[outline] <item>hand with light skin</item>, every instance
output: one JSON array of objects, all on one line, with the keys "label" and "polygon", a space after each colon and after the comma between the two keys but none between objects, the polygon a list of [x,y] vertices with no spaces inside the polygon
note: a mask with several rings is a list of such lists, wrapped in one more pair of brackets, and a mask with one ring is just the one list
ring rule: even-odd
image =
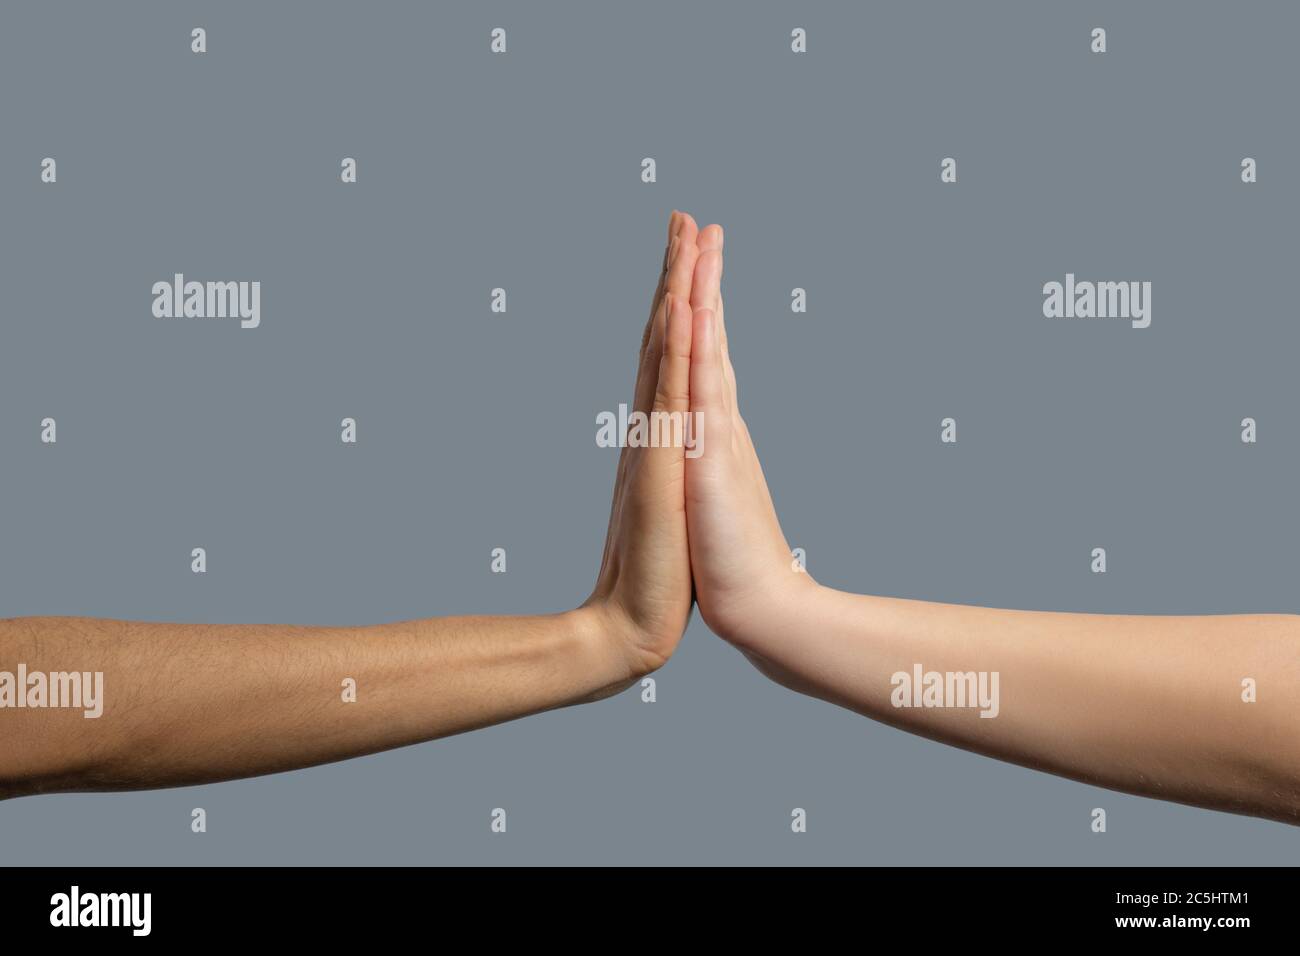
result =
[{"label": "hand with light skin", "polygon": [[773,609],[799,600],[801,594],[816,585],[807,573],[794,574],[792,552],[783,534],[749,431],[739,411],[736,381],[727,346],[721,286],[724,233],[716,223],[699,231],[698,258],[691,294],[693,314],[693,354],[690,377],[691,411],[700,413],[704,433],[703,454],[687,462],[687,514],[696,597],[703,619],[716,634],[744,648],[744,636],[753,632]]},{"label": "hand with light skin", "polygon": [[[683,447],[627,447],[619,459],[604,557],[591,596],[577,610],[545,615],[439,617],[354,627],[190,624],[47,616],[0,620],[0,798],[58,791],[143,789],[203,783],[299,768],[424,741],[607,696],[632,684],[668,660],[687,626],[692,602],[684,497]],[[635,409],[687,412],[691,329],[689,295],[696,262],[696,225],[689,215],[672,215],[669,241],[642,341],[633,400]],[[88,720],[82,707],[13,706],[13,677],[22,665],[27,673],[102,673],[101,715]],[[356,691],[352,701],[341,690],[350,680]]]},{"label": "hand with light skin", "polygon": [[[747,655],[763,673],[789,688],[827,700],[905,730],[1004,760],[1125,792],[1300,824],[1300,617],[1278,613],[1183,617],[1058,613],[972,607],[853,594],[821,586],[795,566],[738,405],[735,374],[729,359],[721,293],[722,230],[710,225],[698,233],[699,257],[692,290],[691,410],[704,415],[704,454],[686,460],[687,523],[697,603],[708,626]],[[998,673],[1000,702],[995,716],[983,719],[975,707],[902,707],[893,675],[911,675],[918,664],[928,673]],[[1258,691],[1249,701],[1242,688],[1247,678]]]}]

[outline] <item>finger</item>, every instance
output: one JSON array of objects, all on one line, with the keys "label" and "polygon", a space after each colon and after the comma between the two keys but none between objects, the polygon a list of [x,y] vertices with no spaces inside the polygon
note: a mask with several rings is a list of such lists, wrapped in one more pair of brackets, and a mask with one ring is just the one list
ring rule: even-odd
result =
[{"label": "finger", "polygon": [[[652,333],[650,339],[641,351],[631,410],[645,412],[649,411],[657,389],[661,346],[661,337]],[[635,457],[635,449],[625,441],[620,453],[616,478],[615,507],[619,507],[625,493],[627,475]],[[660,313],[671,306],[672,296],[665,295],[660,304]],[[652,315],[650,328],[658,328],[665,324]]]},{"label": "finger", "polygon": [[[695,242],[698,231],[690,214],[678,213],[680,224],[675,238],[665,282],[664,297],[670,295],[688,302],[698,253]],[[651,318],[643,357],[642,370],[654,373],[648,377],[640,376],[633,408],[644,411],[648,409],[655,393],[659,361],[662,356],[665,320],[667,312],[662,304]]]},{"label": "finger", "polygon": [[[700,301],[692,304],[696,307],[705,307],[713,309],[718,315],[719,331],[724,349],[726,345],[725,317],[722,313],[720,281],[722,277],[722,258],[725,236],[723,229],[719,224],[713,224],[701,229],[696,243],[702,259],[705,253],[713,252],[717,254],[716,275],[711,275],[709,284],[702,292],[712,296],[712,301]],[[715,267],[710,263],[710,270]]]},{"label": "finger", "polygon": [[674,209],[669,216],[668,235],[657,283],[652,298],[649,317],[644,329],[639,352],[644,353],[648,343],[656,314],[659,309],[666,287],[668,271],[676,245],[676,235],[681,226],[683,214]]},{"label": "finger", "polygon": [[705,248],[700,246],[691,292],[691,304],[693,309],[707,308],[716,313],[720,299],[720,286],[723,264],[722,254],[717,248]]},{"label": "finger", "polygon": [[688,296],[695,258],[695,241],[698,231],[695,221],[688,213],[674,211],[670,219],[670,240],[665,252],[664,263],[652,303],[651,313],[641,339],[641,352],[643,358],[656,331],[656,323],[663,320],[662,303],[663,296],[670,291],[683,297]]},{"label": "finger", "polygon": [[[682,222],[677,236],[673,259],[670,263],[665,283],[665,296],[670,295],[677,299],[689,302],[698,253],[695,241],[697,231],[693,219],[687,214],[681,214]],[[651,340],[657,340],[661,351],[667,315],[667,309],[660,309],[656,314],[656,321],[651,333]]]},{"label": "finger", "polygon": [[[713,224],[700,229],[696,243],[702,256],[707,253],[721,254],[723,247],[723,231],[721,225]],[[699,307],[715,308],[710,304],[702,303]],[[712,291],[716,295],[718,290],[715,285]]]},{"label": "finger", "polygon": [[665,293],[658,310],[651,320],[648,340],[642,352],[638,370],[632,405],[633,410],[648,411],[651,407],[656,394],[664,341],[664,332],[667,314],[674,297],[669,293]]},{"label": "finger", "polygon": [[723,268],[723,233],[720,226],[712,225],[701,231],[699,239],[699,252],[692,290],[692,307],[697,308],[709,308],[715,315],[721,356],[722,374],[726,389],[727,404],[734,408],[736,404],[736,380],[729,356],[721,287]]},{"label": "finger", "polygon": [[[671,299],[668,295],[669,275],[673,272],[682,244],[681,232],[686,231],[686,240],[691,248],[690,269],[694,267],[694,241],[699,229],[691,216],[674,210],[670,215],[668,230],[669,239],[666,247],[656,288],[652,300],[651,312],[641,339],[633,402],[634,409],[645,410],[653,399],[658,386],[658,370],[662,338],[659,333],[665,324],[663,313],[671,307]],[[627,475],[632,457],[630,447],[624,442],[617,466],[610,522],[611,529],[626,497]],[[613,530],[607,536],[605,560],[608,560]],[[678,276],[674,283],[680,288],[681,282]]]},{"label": "finger", "polygon": [[[655,290],[652,299],[651,311],[640,341],[633,393],[633,409],[645,410],[654,393],[657,377],[658,343],[651,340],[663,305],[668,273],[678,246],[677,234],[683,223],[683,214],[674,209],[670,214],[668,226],[668,237]],[[616,482],[614,508],[618,508],[623,492],[624,480],[629,458],[629,448],[625,443],[620,452],[616,473]]]},{"label": "finger", "polygon": [[689,303],[684,299],[670,294],[666,297],[667,309],[664,339],[654,402],[654,411],[685,412],[690,408],[690,370],[693,316]]},{"label": "finger", "polygon": [[722,418],[723,408],[724,383],[720,364],[716,314],[709,308],[693,309],[693,318],[690,369],[690,410],[694,413],[701,413],[707,428]]},{"label": "finger", "polygon": [[725,317],[725,308],[720,286],[723,257],[721,246],[719,246],[719,289],[717,303],[717,314],[722,362],[724,379],[728,387],[728,393],[731,406],[734,410],[737,406],[737,389],[736,378],[729,352],[729,340]]},{"label": "finger", "polygon": [[666,275],[665,291],[684,299],[689,299],[698,254],[697,239],[699,231],[693,218],[685,213],[679,213],[680,224],[677,236],[677,246],[674,260],[670,265]]}]

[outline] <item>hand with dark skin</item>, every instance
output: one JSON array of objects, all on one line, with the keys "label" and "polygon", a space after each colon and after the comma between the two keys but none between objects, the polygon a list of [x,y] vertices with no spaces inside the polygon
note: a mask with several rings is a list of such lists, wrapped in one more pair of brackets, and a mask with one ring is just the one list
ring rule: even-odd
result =
[{"label": "hand with dark skin", "polygon": [[[31,617],[0,620],[0,671],[103,673],[103,713],[87,720],[82,709],[0,707],[0,798],[55,791],[140,789],[195,784],[295,769],[433,739],[616,693],[663,664],[674,651],[688,622],[692,601],[684,500],[684,450],[680,447],[628,447],[619,459],[607,540],[594,592],[578,609],[551,615],[443,617],[354,627],[153,623],[82,617]],[[696,225],[689,216],[675,213],[639,356],[633,407],[686,412],[691,336],[690,289],[696,261]],[[355,680],[356,702],[345,702],[343,684]]]},{"label": "hand with dark skin", "polygon": [[[687,624],[692,604],[685,507],[685,456],[683,447],[628,447],[621,450],[605,550],[596,587],[585,607],[599,609],[614,630],[623,629],[631,655],[630,666],[636,676],[661,667],[671,655]],[[690,215],[674,212],[670,220],[670,237],[659,282],[642,338],[632,407],[634,411],[686,413],[689,409],[689,376],[692,321],[689,299],[697,258],[697,227]]]}]

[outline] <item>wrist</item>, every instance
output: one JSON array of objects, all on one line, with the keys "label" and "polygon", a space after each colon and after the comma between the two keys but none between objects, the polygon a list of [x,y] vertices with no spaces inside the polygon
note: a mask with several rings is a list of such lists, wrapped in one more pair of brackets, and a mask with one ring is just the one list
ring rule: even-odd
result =
[{"label": "wrist", "polygon": [[654,669],[645,665],[627,650],[632,645],[627,635],[631,624],[622,611],[605,601],[588,603],[563,614],[573,634],[578,650],[579,665],[588,677],[589,693],[585,699],[594,700],[609,696],[624,689]]},{"label": "wrist", "polygon": [[710,613],[704,613],[706,622],[717,635],[740,649],[761,653],[766,648],[786,642],[814,617],[812,609],[825,589],[805,571],[790,570],[774,576],[744,592],[714,603]]}]

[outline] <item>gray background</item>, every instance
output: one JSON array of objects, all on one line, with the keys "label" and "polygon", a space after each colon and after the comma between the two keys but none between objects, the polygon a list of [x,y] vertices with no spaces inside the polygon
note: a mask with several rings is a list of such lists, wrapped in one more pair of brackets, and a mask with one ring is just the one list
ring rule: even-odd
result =
[{"label": "gray background", "polygon": [[[0,16],[0,613],[94,615],[201,622],[361,623],[449,613],[552,611],[583,600],[596,573],[616,455],[594,445],[594,414],[625,401],[670,207],[728,228],[727,312],[743,403],[788,535],[823,583],[864,592],[1010,607],[1142,613],[1294,612],[1300,513],[1293,494],[1300,439],[1295,412],[1296,4],[677,3],[636,4],[6,3]],[[429,744],[306,771],[182,791],[31,798],[0,803],[0,858],[7,863],[1283,863],[1297,859],[1300,829],[1106,792],[917,739],[769,683],[696,620],[647,706],[636,693]],[[152,318],[150,285],[180,270],[193,279],[261,279],[263,326]],[[1070,271],[1082,278],[1152,280],[1153,326],[1043,318],[1041,285]],[[960,444],[940,446],[939,420],[958,418]],[[361,423],[358,447],[337,440],[345,414]],[[360,183],[338,183],[341,157],[359,159]],[[489,289],[508,288],[509,313],[489,314]],[[1108,28],[1110,53],[1089,53],[1091,27]],[[509,30],[509,53],[489,55],[488,31]],[[959,184],[938,182],[942,157],[959,159]],[[58,445],[40,445],[38,422],[58,418]],[[494,806],[511,814],[505,838],[488,833]],[[1108,548],[1110,573],[1089,573],[1092,547]],[[1089,833],[1091,807],[1108,808],[1109,833]],[[488,573],[493,546],[508,548],[509,573]],[[809,314],[790,314],[792,287],[809,289]],[[1240,444],[1239,421],[1259,420],[1259,445]],[[810,53],[789,52],[792,27],[808,28]],[[190,53],[191,27],[208,28],[209,53]],[[792,806],[809,810],[809,833],[789,832]],[[38,181],[43,156],[58,159],[58,185]],[[1242,156],[1259,160],[1260,182],[1240,183]],[[193,546],[208,548],[209,573],[189,572]],[[189,832],[193,806],[208,809],[209,833]],[[659,183],[640,183],[642,157],[657,158]]]}]

